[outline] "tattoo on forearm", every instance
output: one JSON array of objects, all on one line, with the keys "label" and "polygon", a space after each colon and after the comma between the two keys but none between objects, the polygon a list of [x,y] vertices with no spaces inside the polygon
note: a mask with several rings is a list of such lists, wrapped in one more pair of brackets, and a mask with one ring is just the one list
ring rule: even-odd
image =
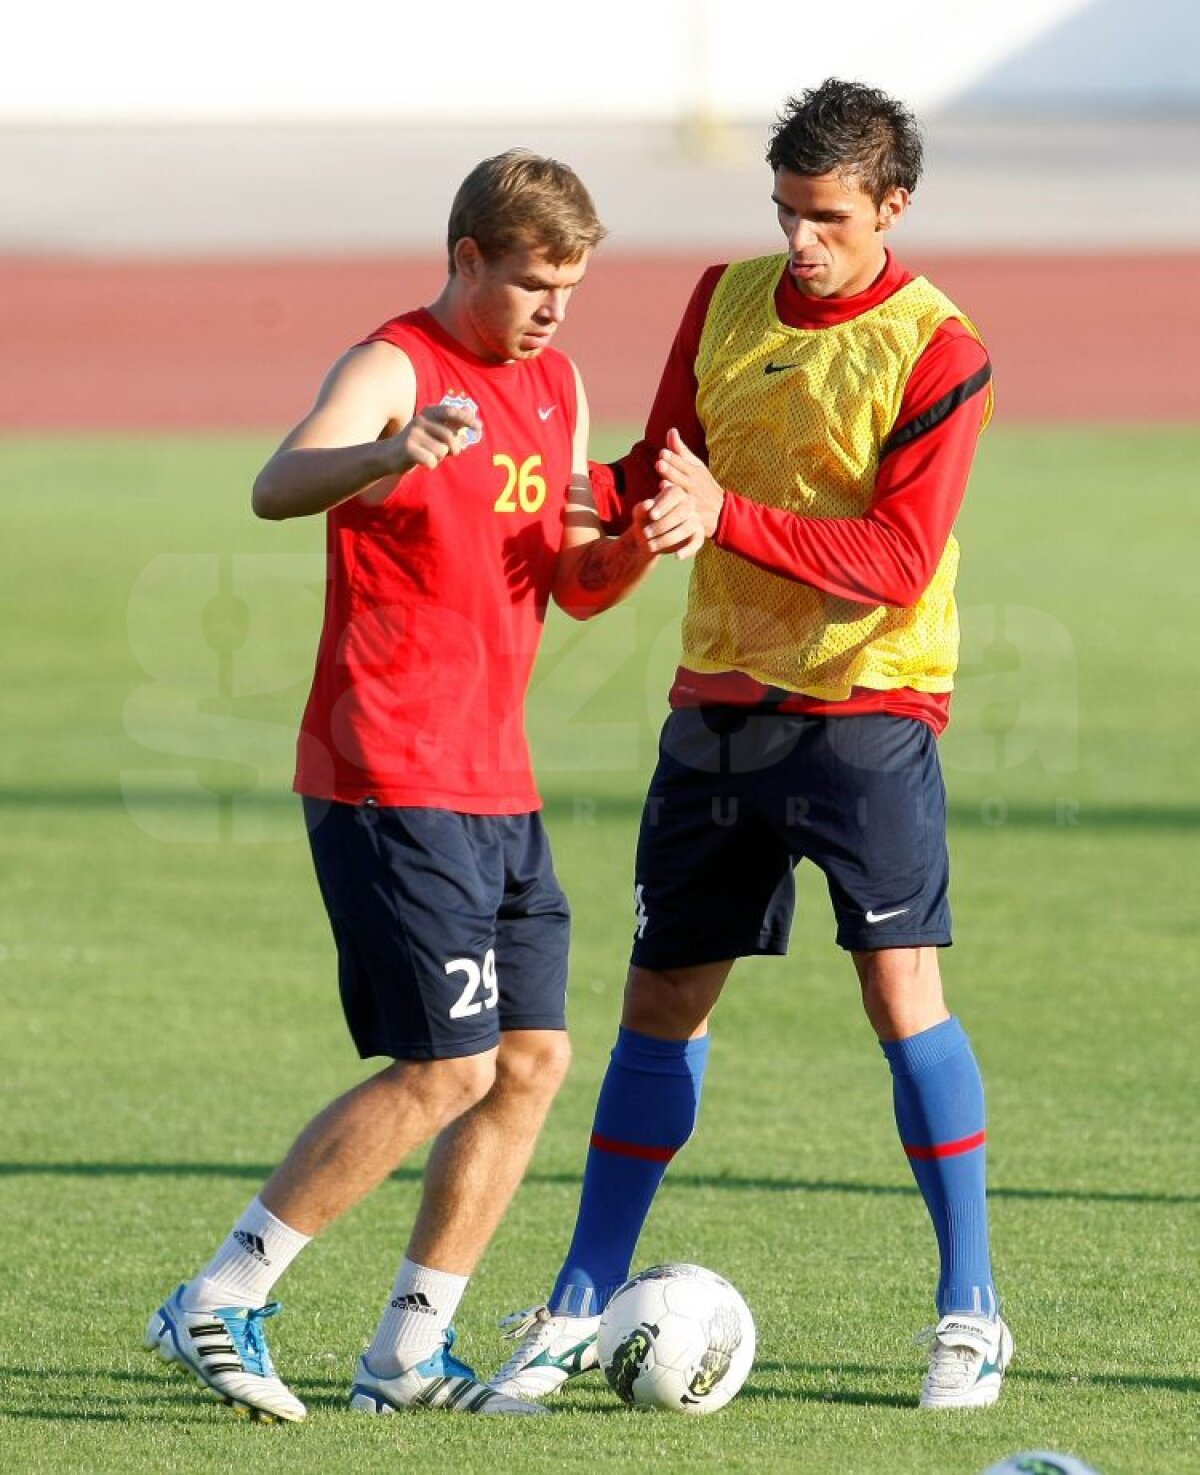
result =
[{"label": "tattoo on forearm", "polygon": [[636,550],[625,538],[600,539],[588,546],[580,563],[578,571],[578,582],[583,589],[594,592],[604,589],[627,578],[634,568],[637,556]]}]

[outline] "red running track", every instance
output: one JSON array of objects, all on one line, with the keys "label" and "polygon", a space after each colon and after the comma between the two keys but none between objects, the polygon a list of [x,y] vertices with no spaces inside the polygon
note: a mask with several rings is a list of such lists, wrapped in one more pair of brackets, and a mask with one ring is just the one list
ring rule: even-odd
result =
[{"label": "red running track", "polygon": [[[307,409],[324,370],[343,349],[392,314],[431,300],[442,282],[440,257],[382,259],[170,262],[0,259],[0,430],[250,429],[281,433]],[[971,315],[989,344],[996,372],[998,422],[1187,422],[1200,420],[1200,376],[1194,346],[1200,339],[1200,253],[1135,256],[939,256],[916,252],[905,261],[926,273]],[[576,358],[585,376],[594,421],[640,422],[648,406],[676,321],[706,258],[599,256],[558,340]]]}]

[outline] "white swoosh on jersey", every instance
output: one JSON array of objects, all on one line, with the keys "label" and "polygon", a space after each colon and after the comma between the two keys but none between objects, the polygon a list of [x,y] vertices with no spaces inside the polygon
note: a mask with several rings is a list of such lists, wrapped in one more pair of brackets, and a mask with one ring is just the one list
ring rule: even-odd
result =
[{"label": "white swoosh on jersey", "polygon": [[546,408],[538,407],[537,412],[540,419],[544,422],[550,418],[557,407],[552,405]]},{"label": "white swoosh on jersey", "polygon": [[868,909],[864,916],[868,924],[876,924],[903,914],[909,911],[911,907],[907,907],[877,913]]}]

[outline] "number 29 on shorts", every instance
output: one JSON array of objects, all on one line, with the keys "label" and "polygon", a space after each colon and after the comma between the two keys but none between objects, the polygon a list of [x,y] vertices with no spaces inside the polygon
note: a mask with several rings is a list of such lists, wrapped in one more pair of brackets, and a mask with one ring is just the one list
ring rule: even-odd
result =
[{"label": "number 29 on shorts", "polygon": [[484,955],[482,967],[469,957],[450,960],[444,965],[446,974],[451,977],[457,974],[465,975],[466,982],[449,1011],[449,1018],[454,1019],[467,1018],[496,1007],[499,995],[494,948],[489,948]]}]

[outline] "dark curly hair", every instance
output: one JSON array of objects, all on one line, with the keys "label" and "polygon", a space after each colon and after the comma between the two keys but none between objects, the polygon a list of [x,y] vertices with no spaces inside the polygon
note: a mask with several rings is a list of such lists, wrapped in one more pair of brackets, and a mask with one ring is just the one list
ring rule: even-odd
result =
[{"label": "dark curly hair", "polygon": [[915,117],[904,105],[877,89],[853,82],[832,78],[787,100],[773,128],[766,157],[773,170],[783,168],[802,175],[836,174],[857,177],[877,206],[895,186],[914,192],[921,173],[923,158],[921,133]]}]

